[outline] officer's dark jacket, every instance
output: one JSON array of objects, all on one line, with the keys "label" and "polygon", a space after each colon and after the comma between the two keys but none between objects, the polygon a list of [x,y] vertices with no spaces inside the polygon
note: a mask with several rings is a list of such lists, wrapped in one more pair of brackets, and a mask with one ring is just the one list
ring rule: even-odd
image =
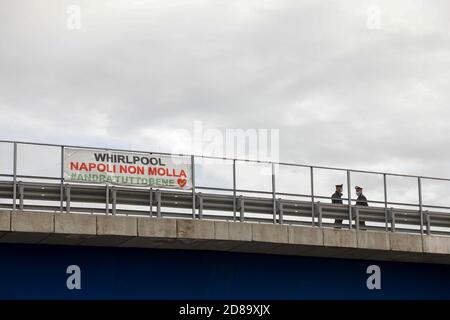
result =
[{"label": "officer's dark jacket", "polygon": [[343,202],[341,198],[342,194],[336,191],[331,197],[332,199],[332,203],[335,204],[343,204]]},{"label": "officer's dark jacket", "polygon": [[359,196],[358,197],[356,201],[356,205],[363,206],[368,206],[367,198],[362,194]]}]

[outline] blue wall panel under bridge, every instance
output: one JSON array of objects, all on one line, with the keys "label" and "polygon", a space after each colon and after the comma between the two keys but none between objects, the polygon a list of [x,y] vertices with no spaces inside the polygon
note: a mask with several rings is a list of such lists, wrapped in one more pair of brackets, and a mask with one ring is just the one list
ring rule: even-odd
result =
[{"label": "blue wall panel under bridge", "polygon": [[[450,265],[440,265],[353,260],[219,252],[118,248],[1,244],[0,249],[0,299],[207,299],[396,299],[450,299]],[[381,290],[368,290],[366,283],[368,276],[366,268],[372,264],[380,267]],[[79,278],[81,289],[68,290],[67,280],[72,274],[67,274],[67,267],[76,264],[80,269]]]}]

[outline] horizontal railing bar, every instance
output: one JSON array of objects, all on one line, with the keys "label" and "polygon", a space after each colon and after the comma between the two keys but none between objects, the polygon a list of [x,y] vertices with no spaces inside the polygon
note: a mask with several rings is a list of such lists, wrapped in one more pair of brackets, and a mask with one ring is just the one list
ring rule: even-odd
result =
[{"label": "horizontal railing bar", "polygon": [[50,180],[56,180],[60,181],[63,179],[59,177],[56,177],[43,176],[31,175],[16,175],[17,180],[18,179],[22,178],[27,179],[33,179]]},{"label": "horizontal railing bar", "polygon": [[450,207],[446,206],[442,206],[430,205],[424,205],[426,204],[422,205],[425,209],[426,206],[426,208],[441,209],[446,209],[450,210]]},{"label": "horizontal railing bar", "polygon": [[263,194],[270,194],[271,196],[272,192],[268,191],[254,190],[238,189],[236,189],[236,192],[246,193]]},{"label": "horizontal railing bar", "polygon": [[[126,191],[146,190],[146,187],[120,186],[114,186],[117,190]],[[47,180],[60,181],[60,178],[54,177],[30,176],[21,175],[17,178],[23,178],[40,179]],[[103,187],[104,185],[100,184],[96,184],[79,182],[76,184],[65,183],[66,186],[72,186],[76,187],[78,185],[85,187],[88,186],[95,188],[100,186]],[[206,190],[211,190],[232,192],[233,189],[226,188],[204,187],[197,187],[195,188]],[[261,190],[257,191],[253,190],[237,189],[236,192],[251,193],[257,194],[259,193],[266,194],[270,194],[270,192]],[[387,202],[388,205],[398,205],[405,206],[418,207],[420,204],[415,204],[399,202]],[[286,196],[293,196],[309,198],[311,197],[311,195],[288,193],[277,193],[277,195]],[[450,206],[440,206],[424,204],[423,205],[424,208],[442,209],[450,210]],[[369,198],[368,202],[371,203],[384,204],[384,201],[370,200]],[[315,198],[331,200],[331,197],[321,196],[315,196]],[[27,183],[39,185],[41,184],[38,182],[23,182]],[[166,190],[170,191],[174,189],[166,188],[159,188],[162,190]],[[351,199],[352,201],[356,201],[356,199]],[[347,201],[347,199],[343,199],[341,200]]]},{"label": "horizontal railing bar", "polygon": [[[280,195],[285,196],[302,197],[312,198],[311,197],[311,196],[309,193],[308,195],[304,194],[289,193],[283,192],[276,192],[277,196]],[[316,197],[315,195],[314,197]]]},{"label": "horizontal railing bar", "polygon": [[123,149],[117,148],[105,148],[85,146],[71,145],[66,145],[46,143],[31,142],[15,141],[10,141],[0,140],[0,143],[17,143],[17,145],[31,145],[36,146],[55,147],[62,148],[60,147],[69,148],[79,149],[96,150],[106,151],[125,152],[135,153],[152,154],[164,155],[183,156],[191,156],[187,154],[178,154],[162,152],[154,152],[138,150]]},{"label": "horizontal railing bar", "polygon": [[233,192],[233,189],[231,188],[223,188],[215,187],[199,186],[195,186],[196,189],[208,190],[221,191],[228,191]]},{"label": "horizontal railing bar", "polygon": [[[127,191],[146,190],[146,187],[120,186],[113,186],[118,190]],[[75,186],[79,185],[85,187],[87,186],[95,188],[100,186],[101,188],[105,185],[99,184],[86,183],[82,182],[78,182],[75,184],[66,183],[65,186]],[[48,180],[59,181],[62,179],[55,177],[29,176],[22,175],[17,178],[24,178],[39,179]],[[250,193],[259,194],[272,194],[267,191],[256,190],[237,189],[236,192]],[[206,190],[211,190],[232,192],[233,189],[224,188],[206,187],[197,187],[195,188]],[[415,204],[399,202],[387,202],[388,205],[398,205],[405,206],[418,207],[420,204]],[[288,193],[277,193],[277,195],[292,196],[311,198],[311,195]],[[422,206],[427,208],[442,209],[446,209],[450,210],[450,207],[446,206],[441,206],[429,205],[425,204]],[[370,200],[369,198],[368,202],[371,203],[384,204],[384,201]],[[331,200],[331,197],[323,196],[315,196],[315,198]],[[38,182],[24,182],[37,185],[41,184]],[[166,190],[170,191],[174,189],[166,188],[160,188],[160,190]],[[356,199],[351,199],[352,201],[356,201]],[[341,200],[347,201],[347,199],[343,199]]]},{"label": "horizontal railing bar", "polygon": [[[396,202],[386,202],[387,204],[409,206],[419,206],[419,204],[408,203]],[[374,200],[368,199],[367,201],[370,205],[370,203],[385,204],[385,202],[380,200]],[[323,196],[314,195],[314,198],[325,199],[329,200],[333,200],[333,197]],[[344,198],[340,199],[346,202],[349,200],[347,198]],[[355,202],[358,200],[353,198],[350,200]],[[304,196],[307,197],[311,197],[311,195],[307,195],[309,196]]]},{"label": "horizontal railing bar", "polygon": [[[284,166],[293,166],[319,169],[339,171],[349,171],[353,173],[362,173],[392,176],[401,177],[418,178],[431,180],[450,181],[450,178],[432,177],[405,174],[391,173],[376,171],[354,169],[335,167],[317,166],[302,164],[279,162],[265,161],[261,160],[241,159],[236,158],[198,155],[193,155],[194,157],[200,158],[222,160],[245,162],[269,164],[274,164]],[[75,148],[79,149],[100,150],[106,151],[129,152],[136,153],[153,154],[173,156],[190,157],[192,155],[180,153],[154,152],[147,151],[116,148],[104,148],[84,146],[55,144],[48,143],[30,142],[22,141],[0,140],[0,143],[15,143],[25,145],[33,145],[37,146]]]}]

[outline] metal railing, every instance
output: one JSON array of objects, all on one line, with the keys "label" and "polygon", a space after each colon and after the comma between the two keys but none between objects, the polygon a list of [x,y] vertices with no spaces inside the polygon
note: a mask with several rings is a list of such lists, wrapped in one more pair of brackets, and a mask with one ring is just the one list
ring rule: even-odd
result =
[{"label": "metal railing", "polygon": [[[9,203],[0,205],[4,208],[28,210],[39,208],[64,212],[84,211],[93,213],[103,211],[94,207],[82,208],[71,207],[71,192],[75,191],[82,194],[85,187],[90,192],[98,193],[101,189],[104,196],[99,196],[92,202],[85,193],[85,198],[76,198],[79,203],[103,203],[107,206],[103,212],[107,214],[147,214],[147,210],[117,209],[117,205],[141,206],[143,202],[139,199],[133,202],[126,199],[118,199],[118,194],[127,194],[128,199],[145,196],[150,206],[149,212],[152,217],[152,206],[156,206],[156,216],[188,216],[186,210],[190,210],[189,217],[194,219],[217,218],[238,221],[254,221],[287,224],[303,224],[321,227],[336,226],[332,220],[337,219],[344,220],[348,229],[359,229],[360,218],[367,223],[365,229],[382,229],[386,231],[401,231],[425,233],[450,234],[450,213],[430,210],[450,210],[450,206],[423,203],[423,180],[450,182],[450,179],[402,174],[288,163],[275,163],[271,162],[196,155],[177,154],[110,148],[103,148],[0,140],[0,144],[12,145],[12,172],[0,172],[0,198],[13,200]],[[192,165],[192,181],[193,187],[191,192],[175,191],[161,189],[122,187],[108,185],[86,186],[68,183],[64,179],[64,148],[75,148],[124,152],[147,153],[162,155],[190,157]],[[18,147],[23,145],[49,147],[60,149],[60,177],[18,174]],[[232,188],[227,188],[196,185],[196,164],[198,159],[213,159],[231,162],[232,172]],[[345,173],[348,196],[344,199],[345,205],[328,205],[332,197],[320,195],[315,192],[316,171],[322,169]],[[383,180],[383,201],[368,199],[372,207],[360,207],[352,204],[357,200],[351,197],[352,176],[356,173],[360,173],[381,176]],[[238,163],[265,164],[271,166],[271,190],[241,189],[237,187],[237,171],[236,167]],[[276,166],[303,168],[309,170],[310,193],[294,193],[276,191]],[[388,177],[415,178],[417,185],[417,202],[398,202],[388,201]],[[38,204],[26,205],[25,201],[54,201],[57,195],[59,204],[50,206]],[[184,212],[163,212],[161,208],[177,208]],[[43,192],[44,196],[35,196],[39,188],[49,192]],[[176,203],[181,197],[186,202],[180,206]],[[45,180],[37,184],[24,180]],[[216,214],[223,208],[226,214]],[[294,200],[285,198],[305,199],[307,200]],[[190,200],[186,201],[187,193]],[[413,209],[403,209],[408,206]]]}]

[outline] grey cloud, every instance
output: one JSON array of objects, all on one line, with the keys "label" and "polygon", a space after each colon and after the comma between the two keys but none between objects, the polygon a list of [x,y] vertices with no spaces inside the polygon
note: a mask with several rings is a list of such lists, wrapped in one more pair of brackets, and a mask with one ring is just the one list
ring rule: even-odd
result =
[{"label": "grey cloud", "polygon": [[[168,150],[166,132],[176,128],[191,128],[195,120],[217,128],[280,128],[280,160],[283,161],[450,177],[449,125],[450,25],[447,14],[450,8],[446,1],[337,1],[226,1],[138,1],[78,1],[64,2],[45,0],[38,6],[31,1],[3,1],[0,15],[0,65],[0,133],[3,138],[46,141],[51,142]],[[81,31],[71,31],[66,28],[66,6],[73,3],[81,5],[83,17]],[[381,29],[368,30],[366,10],[369,5],[378,5],[381,10]]]}]

